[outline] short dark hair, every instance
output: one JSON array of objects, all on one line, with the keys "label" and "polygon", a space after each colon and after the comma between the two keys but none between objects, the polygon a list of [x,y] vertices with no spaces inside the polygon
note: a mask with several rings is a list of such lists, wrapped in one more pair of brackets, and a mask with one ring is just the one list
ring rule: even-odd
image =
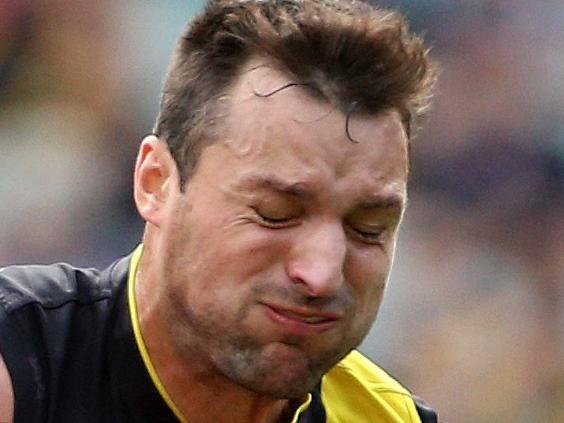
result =
[{"label": "short dark hair", "polygon": [[221,99],[237,77],[243,65],[253,56],[263,57],[293,78],[313,88],[317,95],[346,112],[374,114],[391,109],[399,111],[409,138],[419,126],[428,109],[431,93],[436,77],[436,71],[421,38],[409,32],[404,18],[399,12],[373,7],[360,1],[350,0],[209,0],[204,11],[191,22],[178,42],[165,80],[155,134],[166,141],[178,167],[182,188],[193,170],[205,141],[216,139],[213,129],[218,121],[217,110]]}]

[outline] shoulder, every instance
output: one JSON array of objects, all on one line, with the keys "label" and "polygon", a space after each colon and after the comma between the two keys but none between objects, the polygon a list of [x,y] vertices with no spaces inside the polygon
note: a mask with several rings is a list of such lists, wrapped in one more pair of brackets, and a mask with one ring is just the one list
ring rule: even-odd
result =
[{"label": "shoulder", "polygon": [[0,422],[9,421],[10,414],[2,414],[12,402],[15,421],[40,421],[51,401],[57,400],[53,393],[64,390],[63,385],[85,369],[95,372],[103,366],[107,335],[113,326],[114,305],[127,280],[129,257],[117,261],[105,270],[75,268],[67,264],[16,266],[11,266],[0,269],[0,386]]},{"label": "shoulder", "polygon": [[377,421],[384,423],[437,423],[436,414],[418,398],[414,396],[402,385],[373,362],[356,350],[350,353],[327,373],[322,380],[321,391],[322,398],[327,414],[327,421],[336,423],[353,421],[359,423]]},{"label": "shoulder", "polygon": [[4,267],[0,269],[0,305],[8,314],[29,304],[36,304],[44,308],[50,309],[59,307],[70,302],[75,302],[79,304],[87,304],[111,297],[112,289],[112,279],[103,275],[106,273],[92,268],[86,269],[77,268],[64,263],[49,265],[33,265]]}]

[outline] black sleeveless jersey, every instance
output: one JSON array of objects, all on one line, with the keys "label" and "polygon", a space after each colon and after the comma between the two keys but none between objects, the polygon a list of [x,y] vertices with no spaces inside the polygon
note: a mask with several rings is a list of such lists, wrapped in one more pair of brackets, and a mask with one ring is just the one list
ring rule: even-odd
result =
[{"label": "black sleeveless jersey", "polygon": [[0,274],[0,349],[12,379],[15,400],[14,423],[88,423],[123,422],[164,423],[177,421],[154,387],[139,356],[133,335],[127,307],[126,284],[130,259],[126,258],[118,261],[102,272],[92,269],[77,269],[65,264],[46,266],[17,266],[1,269]]},{"label": "black sleeveless jersey", "polygon": [[[66,264],[46,266],[12,266],[0,270],[0,351],[5,361],[12,380],[15,400],[14,423],[171,423],[179,422],[155,386],[145,366],[135,339],[128,307],[127,285],[131,256],[119,260],[103,271],[75,268]],[[436,415],[376,366],[356,351],[328,372],[311,396],[311,404],[294,420],[300,423],[334,423],[378,421],[384,423],[412,422],[417,423],[437,423]],[[367,403],[357,411],[355,405]]]}]

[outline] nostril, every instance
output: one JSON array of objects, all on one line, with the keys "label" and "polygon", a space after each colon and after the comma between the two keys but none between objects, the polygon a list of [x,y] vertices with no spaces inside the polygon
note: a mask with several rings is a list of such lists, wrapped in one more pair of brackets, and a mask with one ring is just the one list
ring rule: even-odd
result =
[{"label": "nostril", "polygon": [[295,284],[302,285],[305,294],[312,297],[322,297],[334,294],[340,287],[344,280],[342,266],[336,262],[324,264],[317,262],[307,262],[303,260],[299,262],[295,262],[288,266],[287,273],[290,280]]}]

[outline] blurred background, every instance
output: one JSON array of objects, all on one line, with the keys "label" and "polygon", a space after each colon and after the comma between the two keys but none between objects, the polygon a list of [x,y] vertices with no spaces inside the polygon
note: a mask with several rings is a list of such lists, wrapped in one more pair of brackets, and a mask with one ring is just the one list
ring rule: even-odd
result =
[{"label": "blurred background", "polygon": [[[564,417],[564,0],[392,0],[378,3],[403,9],[417,32],[424,34],[443,70],[430,123],[413,143],[414,165],[410,203],[387,296],[379,320],[361,349],[437,409],[446,423],[562,423]],[[132,169],[139,140],[150,131],[157,111],[160,86],[174,42],[189,18],[200,9],[203,1],[149,0],[0,0],[0,264],[65,261],[78,265],[102,267],[131,250],[140,239],[142,224],[134,209],[131,193]]]}]

